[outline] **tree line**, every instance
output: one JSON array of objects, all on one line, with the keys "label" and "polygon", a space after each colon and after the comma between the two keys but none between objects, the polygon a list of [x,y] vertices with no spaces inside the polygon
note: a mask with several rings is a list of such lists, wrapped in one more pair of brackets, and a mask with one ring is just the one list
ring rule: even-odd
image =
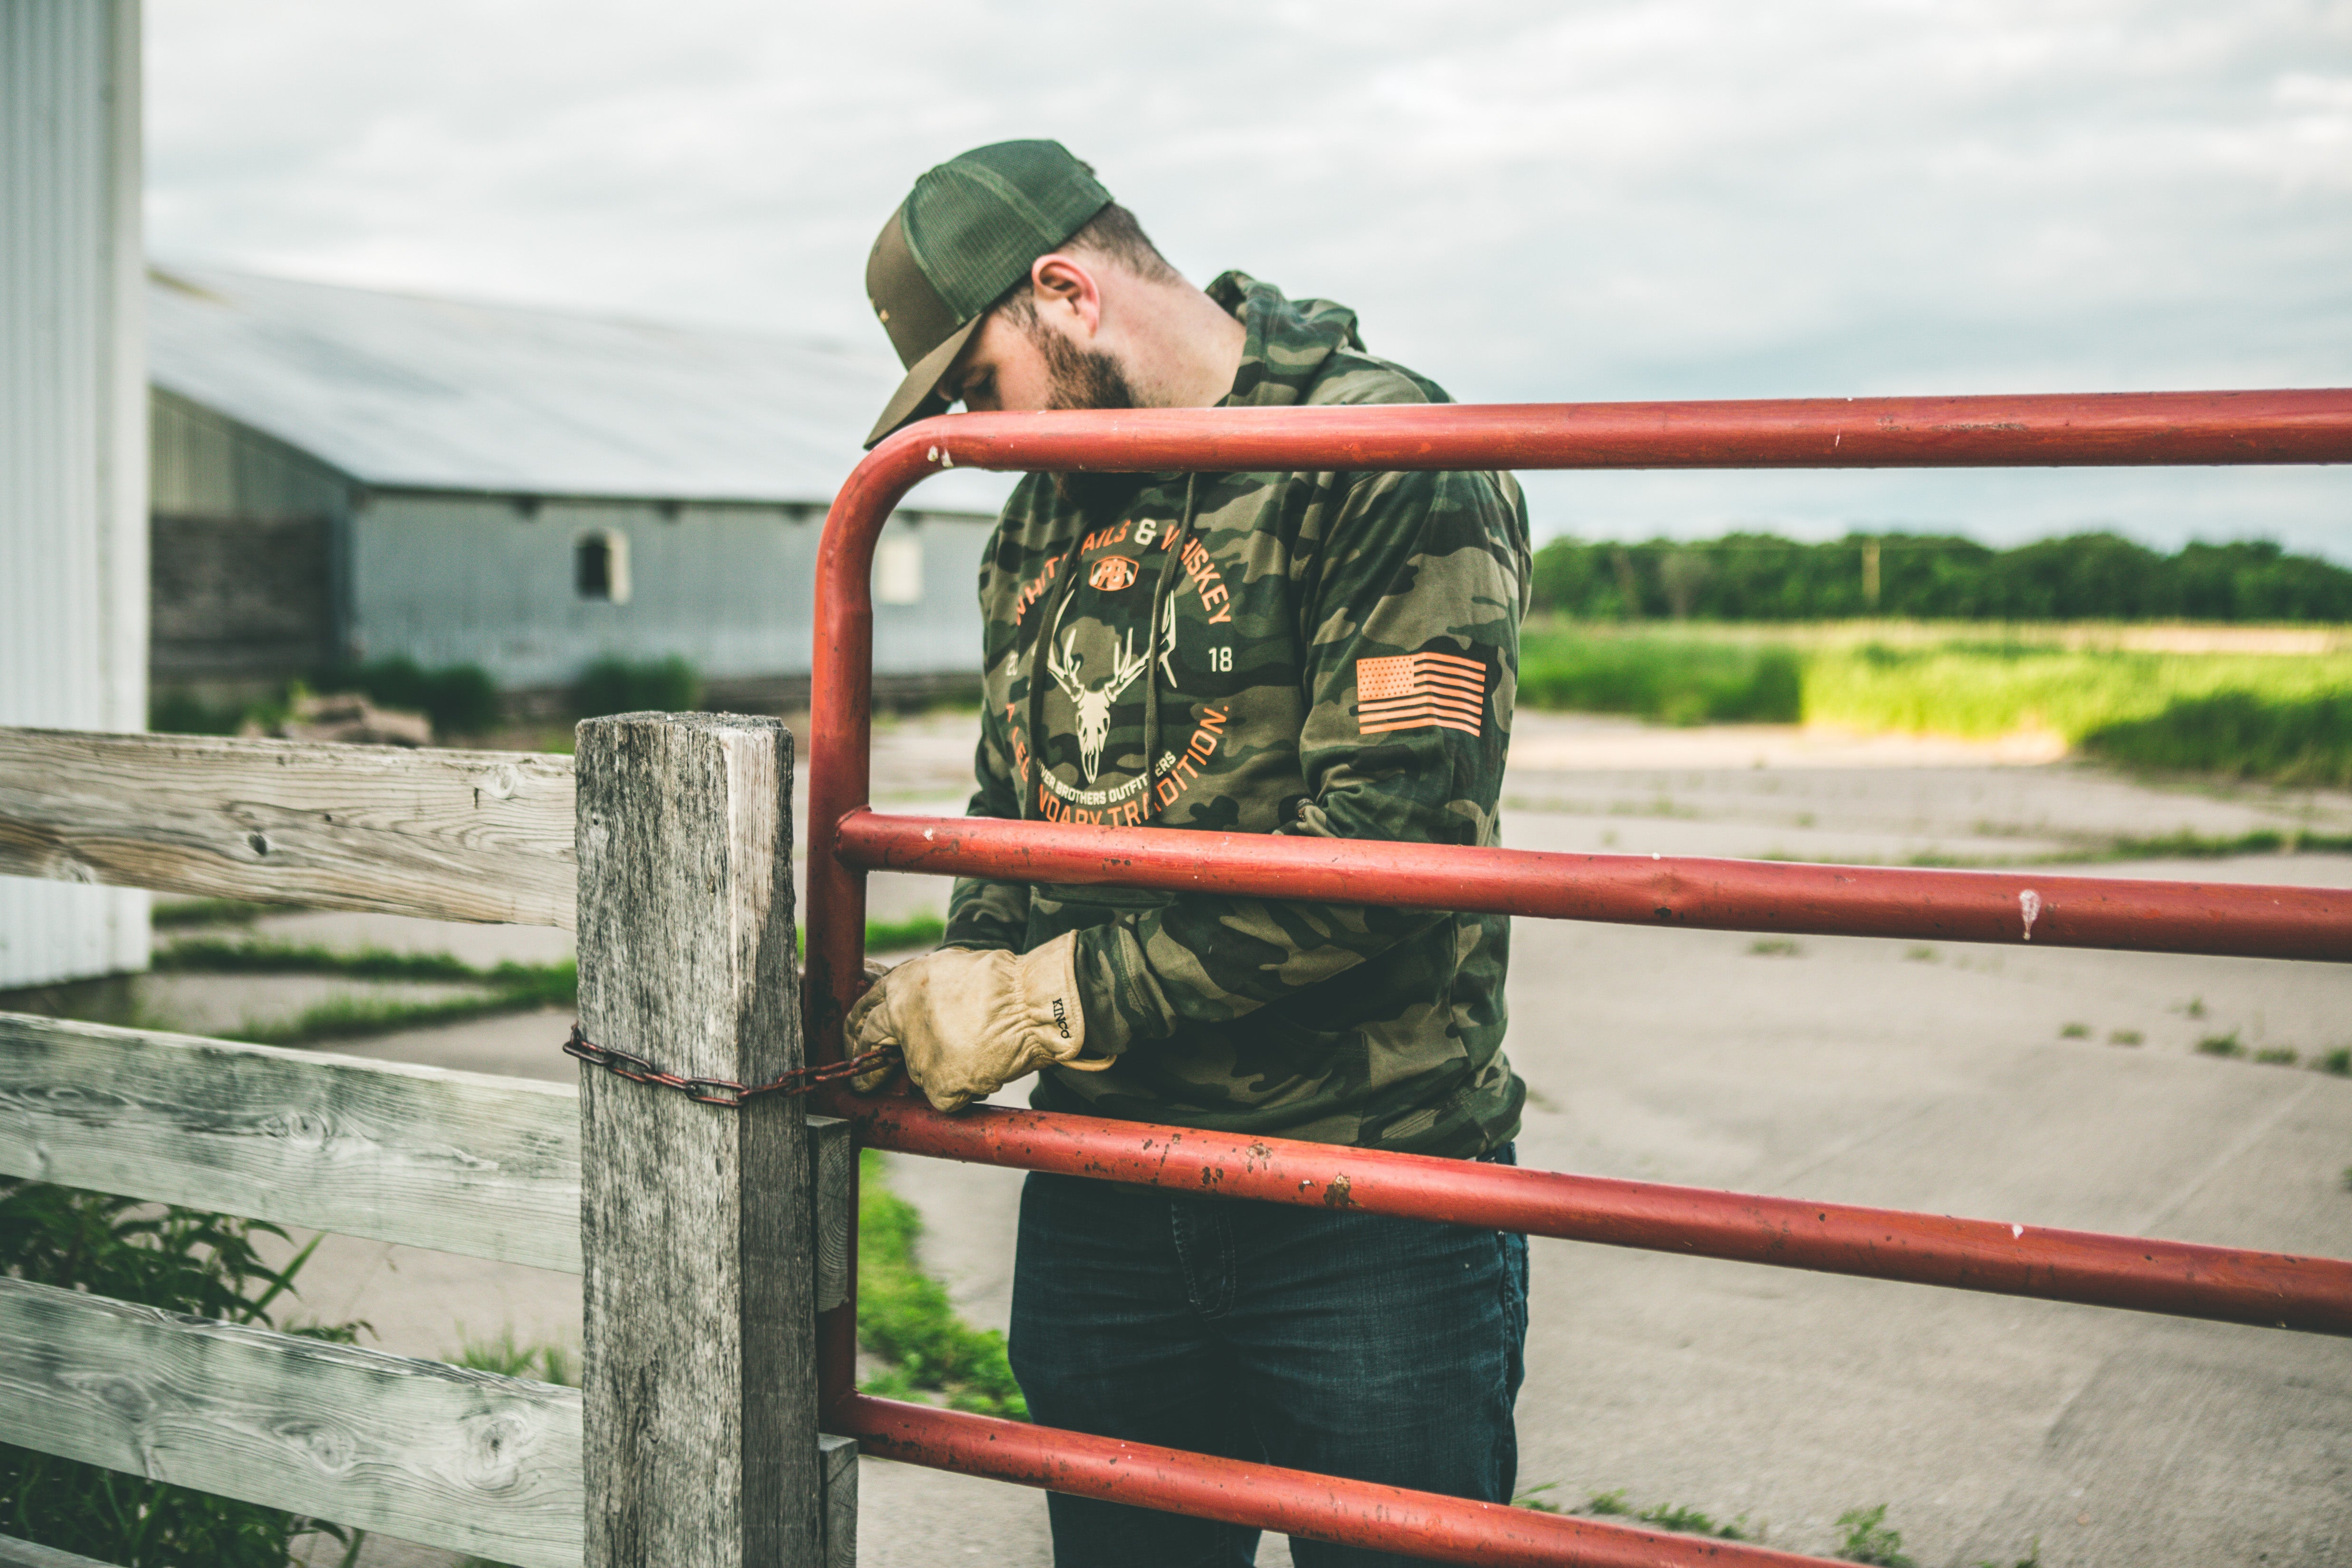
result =
[{"label": "tree line", "polygon": [[1558,538],[1536,552],[1532,589],[1536,608],[1593,621],[1666,618],[1735,621],[1797,621],[1874,616],[1999,620],[2196,620],[2223,622],[2352,622],[2352,570],[2263,541],[2189,544],[2169,555],[2108,532],[2083,533],[2001,550],[1956,536],[1853,533],[1833,542],[1806,543],[1762,532],[1734,532],[1711,541],[1599,542]]}]

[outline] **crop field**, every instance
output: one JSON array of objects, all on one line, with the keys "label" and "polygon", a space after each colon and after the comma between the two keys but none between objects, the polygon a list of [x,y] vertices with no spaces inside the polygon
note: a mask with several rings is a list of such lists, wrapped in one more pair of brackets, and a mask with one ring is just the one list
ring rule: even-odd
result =
[{"label": "crop field", "polygon": [[2352,786],[2352,648],[2336,637],[2317,637],[2315,652],[2245,651],[2223,646],[2162,647],[2162,637],[2101,637],[2100,629],[2062,626],[1943,626],[1917,623],[1853,623],[1824,627],[1706,626],[1623,629],[1537,617],[1523,636],[1519,700],[1536,708],[1635,714],[1660,722],[1818,722],[1855,730],[1988,738],[2023,731],[2058,734],[2072,747],[2137,767],[2221,773],[2290,784]]}]

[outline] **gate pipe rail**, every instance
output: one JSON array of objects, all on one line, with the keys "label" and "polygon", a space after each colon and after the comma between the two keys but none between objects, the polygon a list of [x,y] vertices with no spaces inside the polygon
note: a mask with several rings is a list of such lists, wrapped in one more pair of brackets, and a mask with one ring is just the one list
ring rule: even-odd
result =
[{"label": "gate pipe rail", "polygon": [[[2068,395],[1469,406],[1450,405],[1261,410],[1128,410],[950,416],[912,425],[877,446],[835,494],[819,550],[812,679],[811,842],[822,845],[870,800],[871,555],[881,527],[898,500],[921,479],[957,466],[1034,471],[1198,471],[1543,468],[1983,467],[2290,464],[2352,462],[2352,389]],[[865,870],[836,852],[811,855],[805,1039],[814,1060],[838,1058],[841,1016],[862,985]],[[824,1315],[820,1370],[824,1403],[839,1421],[887,1404],[855,1394],[855,1307],[847,1304]],[[1022,1428],[1043,1446],[1029,1457],[1039,1484],[1064,1490],[1108,1486],[1118,1457],[1092,1454],[1094,1440]],[[1316,1478],[1351,1540],[1394,1541],[1386,1489]],[[1013,1479],[1011,1435],[940,1447],[930,1462]],[[1644,1544],[1645,1555],[1598,1557],[1563,1541],[1508,1562],[1676,1562],[1696,1560]],[[897,1417],[900,1431],[940,1430],[981,1418],[928,1412]],[[1175,1487],[1167,1505],[1223,1518],[1217,1498]],[[1451,1560],[1472,1561],[1499,1532],[1481,1521]],[[1732,1542],[1668,1542],[1676,1553],[1701,1550],[1721,1561]],[[1178,1455],[1179,1470],[1220,1462]]]},{"label": "gate pipe rail", "polygon": [[[2352,388],[2254,391],[1486,405],[1437,405],[1274,409],[1094,410],[950,416],[917,422],[881,442],[853,471],[830,507],[817,563],[812,679],[810,814],[815,843],[870,798],[871,553],[889,510],[920,479],[955,467],[1038,471],[1246,471],[1318,467],[1352,470],[1528,468],[2008,467],[2313,464],[2352,461]],[[839,1018],[862,984],[864,879],[829,854],[811,858],[807,1038],[820,1058],[839,1048]]]},{"label": "gate pipe rail", "polygon": [[858,1438],[862,1452],[897,1460],[1131,1505],[1448,1563],[1509,1568],[1568,1564],[1592,1568],[1839,1568],[1834,1563],[1745,1542],[1670,1533],[1370,1483],[856,1394],[828,1413],[826,1430]]},{"label": "gate pipe rail", "polygon": [[859,808],[835,825],[835,855],[857,868],[995,878],[1042,884],[1095,885],[1706,929],[1886,937],[2352,962],[2352,889],[1552,852],[1208,831],[1165,832],[1003,819],[884,815]]},{"label": "gate pipe rail", "polygon": [[856,1122],[860,1142],[898,1152],[1234,1198],[1351,1210],[1706,1258],[2337,1335],[2352,1335],[2352,1261],[1664,1184],[1003,1107],[976,1106],[950,1117],[908,1097],[863,1098],[835,1091],[824,1109]]}]

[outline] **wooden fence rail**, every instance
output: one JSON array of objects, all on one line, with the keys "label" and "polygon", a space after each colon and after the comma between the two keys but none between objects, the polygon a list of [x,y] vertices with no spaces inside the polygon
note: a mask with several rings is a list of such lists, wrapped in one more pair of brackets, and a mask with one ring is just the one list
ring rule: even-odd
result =
[{"label": "wooden fence rail", "polygon": [[0,1568],[113,1568],[88,1558],[8,1537],[0,1536]]},{"label": "wooden fence rail", "polygon": [[575,1390],[150,1309],[16,1280],[0,1279],[0,1397],[12,1441],[71,1458],[531,1568],[574,1568],[582,1562],[581,1394]]},{"label": "wooden fence rail", "polygon": [[[855,1568],[856,1445],[815,1432],[814,1316],[844,1300],[850,1264],[854,1163],[848,1126],[776,1098],[726,1110],[592,1070],[580,1087],[0,1014],[0,1173],[584,1275],[584,1393],[0,1279],[0,1412],[11,1441],[47,1452],[530,1568],[750,1568],[753,1563]],[[753,1081],[802,1061],[791,878],[791,737],[775,721],[637,714],[583,725],[581,805],[569,758],[0,729],[0,872],[329,908],[570,927],[581,908],[583,1016],[593,1037],[682,1071]],[[73,1556],[0,1538],[0,1568],[88,1568]]]},{"label": "wooden fence rail", "polygon": [[[580,1273],[580,1116],[576,1086],[0,1013],[0,1173],[445,1252]],[[840,1302],[845,1289],[851,1153],[846,1122],[810,1117],[814,1195],[820,1236],[815,1288],[822,1310]]]},{"label": "wooden fence rail", "polygon": [[169,735],[0,729],[0,874],[103,883],[181,893],[478,921],[572,927],[574,918],[573,786],[571,758],[527,753],[443,751]]}]

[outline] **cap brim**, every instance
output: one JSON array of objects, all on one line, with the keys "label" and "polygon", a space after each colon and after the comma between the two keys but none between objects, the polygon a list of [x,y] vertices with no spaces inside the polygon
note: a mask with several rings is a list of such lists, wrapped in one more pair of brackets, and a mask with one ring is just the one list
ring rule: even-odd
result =
[{"label": "cap brim", "polygon": [[910,367],[864,444],[869,449],[912,419],[945,412],[953,400],[939,393],[938,386],[987,313],[983,312],[964,324]]}]

